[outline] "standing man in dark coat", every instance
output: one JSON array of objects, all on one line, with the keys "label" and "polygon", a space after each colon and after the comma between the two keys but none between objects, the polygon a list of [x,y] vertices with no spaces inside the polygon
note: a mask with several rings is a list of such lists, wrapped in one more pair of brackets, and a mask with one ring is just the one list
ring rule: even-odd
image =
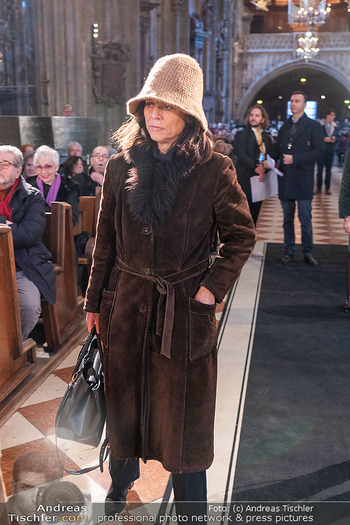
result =
[{"label": "standing man in dark coat", "polygon": [[261,182],[264,182],[264,176],[269,167],[266,160],[266,154],[272,155],[272,141],[270,135],[265,131],[269,126],[269,118],[266,109],[262,106],[257,104],[249,108],[246,119],[246,127],[237,133],[235,137],[234,147],[237,158],[236,168],[238,181],[247,197],[250,210],[255,225],[256,225],[262,202],[253,202],[252,199],[250,181],[251,177],[258,175]]},{"label": "standing man in dark coat", "polygon": [[16,276],[21,319],[22,335],[24,340],[36,324],[41,311],[41,294],[50,304],[54,304],[56,299],[55,273],[53,265],[50,261],[51,255],[49,251],[42,242],[42,236],[46,226],[45,209],[45,202],[39,190],[28,183],[20,175],[22,170],[23,160],[22,154],[18,148],[8,145],[0,146],[0,222],[5,223],[11,227],[13,240],[16,269]]},{"label": "standing man in dark coat", "polygon": [[284,244],[285,254],[282,260],[285,263],[290,263],[293,257],[295,245],[294,220],[296,200],[298,204],[298,217],[301,224],[303,254],[305,263],[315,266],[317,262],[312,256],[313,241],[312,232],[312,218],[311,214],[314,183],[314,165],[319,156],[323,154],[324,150],[323,132],[319,123],[307,117],[304,112],[307,98],[303,92],[296,91],[291,94],[290,103],[292,115],[285,123],[279,131],[278,144],[280,155],[280,170],[284,173],[284,177],[279,177],[279,196],[283,210],[284,218],[283,226],[284,230]]},{"label": "standing man in dark coat", "polygon": [[335,144],[338,136],[337,125],[334,121],[336,115],[334,110],[331,108],[326,111],[326,116],[324,120],[320,121],[324,136],[324,141],[325,149],[324,154],[320,156],[317,162],[317,187],[316,194],[321,193],[322,185],[323,172],[324,166],[326,170],[325,185],[325,193],[329,195],[331,194],[330,188],[331,178],[331,170],[333,162]]}]

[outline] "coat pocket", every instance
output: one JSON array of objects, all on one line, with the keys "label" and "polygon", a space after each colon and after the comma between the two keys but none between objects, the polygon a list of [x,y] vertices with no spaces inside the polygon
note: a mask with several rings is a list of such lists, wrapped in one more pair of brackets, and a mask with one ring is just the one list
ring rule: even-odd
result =
[{"label": "coat pocket", "polygon": [[216,308],[216,304],[210,305],[204,304],[194,299],[189,298],[189,356],[191,361],[211,353],[216,347],[217,340],[216,319],[215,314]]},{"label": "coat pocket", "polygon": [[100,338],[103,344],[104,348],[108,348],[111,318],[114,304],[116,295],[116,292],[114,291],[103,290],[102,295],[102,299],[100,309]]}]

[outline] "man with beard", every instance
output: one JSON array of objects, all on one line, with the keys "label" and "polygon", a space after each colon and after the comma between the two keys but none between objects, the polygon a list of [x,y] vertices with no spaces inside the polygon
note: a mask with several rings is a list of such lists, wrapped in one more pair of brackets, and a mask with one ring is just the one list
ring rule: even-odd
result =
[{"label": "man with beard", "polygon": [[80,196],[94,196],[96,191],[96,186],[102,186],[105,168],[110,155],[107,147],[101,146],[96,146],[92,152],[88,174],[82,173],[75,175],[74,179],[80,184],[81,190]]},{"label": "man with beard", "polygon": [[234,143],[234,149],[237,160],[236,167],[238,180],[247,198],[251,214],[255,225],[256,225],[262,202],[252,202],[250,178],[258,174],[260,182],[264,182],[264,177],[266,172],[269,168],[266,158],[267,154],[272,155],[272,143],[271,138],[265,130],[269,127],[269,117],[264,107],[258,104],[249,108],[246,119],[246,127],[242,130],[237,132]]}]

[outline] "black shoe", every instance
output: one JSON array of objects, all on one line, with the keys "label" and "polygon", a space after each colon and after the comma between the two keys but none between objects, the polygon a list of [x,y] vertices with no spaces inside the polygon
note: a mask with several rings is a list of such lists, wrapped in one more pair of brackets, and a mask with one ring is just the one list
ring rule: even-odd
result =
[{"label": "black shoe", "polygon": [[127,493],[133,486],[135,482],[131,482],[127,487],[121,490],[119,495],[112,494],[112,489],[113,485],[112,484],[105,500],[105,515],[114,516],[121,513],[125,509],[126,505]]},{"label": "black shoe", "polygon": [[119,514],[125,509],[126,505],[126,500],[124,501],[116,501],[111,499],[107,497],[105,500],[104,513],[107,516],[115,516]]},{"label": "black shoe", "polygon": [[317,260],[315,259],[310,255],[306,256],[304,256],[304,261],[305,263],[310,265],[315,266],[318,264]]},{"label": "black shoe", "polygon": [[325,193],[328,195],[332,195],[332,191],[331,193],[330,189],[326,189]]},{"label": "black shoe", "polygon": [[293,258],[293,254],[287,254],[289,253],[285,254],[283,258],[282,257],[282,262],[285,264],[287,264],[291,262]]},{"label": "black shoe", "polygon": [[320,194],[321,193],[321,189],[316,189],[314,193],[314,195]]}]

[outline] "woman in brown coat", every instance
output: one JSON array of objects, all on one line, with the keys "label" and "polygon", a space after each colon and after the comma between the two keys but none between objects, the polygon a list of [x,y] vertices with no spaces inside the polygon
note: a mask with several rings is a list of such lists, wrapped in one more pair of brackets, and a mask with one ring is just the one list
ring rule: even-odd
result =
[{"label": "woman in brown coat", "polygon": [[[107,410],[107,432],[111,446],[110,468],[112,484],[106,501],[121,503],[112,512],[123,509],[129,484],[139,476],[138,458],[159,460],[173,475],[174,494],[177,501],[206,501],[206,470],[213,461],[213,430],[216,388],[217,362],[215,305],[222,300],[238,276],[254,245],[255,233],[246,198],[237,182],[235,170],[230,159],[212,151],[212,144],[205,115],[202,108],[203,76],[198,63],[186,54],[176,54],[160,58],[153,67],[139,95],[128,101],[127,110],[132,117],[116,133],[122,152],[111,158],[106,168],[93,262],[85,305],[89,331],[95,324],[103,344]],[[217,225],[222,245],[213,265],[209,261],[210,245]]]}]

